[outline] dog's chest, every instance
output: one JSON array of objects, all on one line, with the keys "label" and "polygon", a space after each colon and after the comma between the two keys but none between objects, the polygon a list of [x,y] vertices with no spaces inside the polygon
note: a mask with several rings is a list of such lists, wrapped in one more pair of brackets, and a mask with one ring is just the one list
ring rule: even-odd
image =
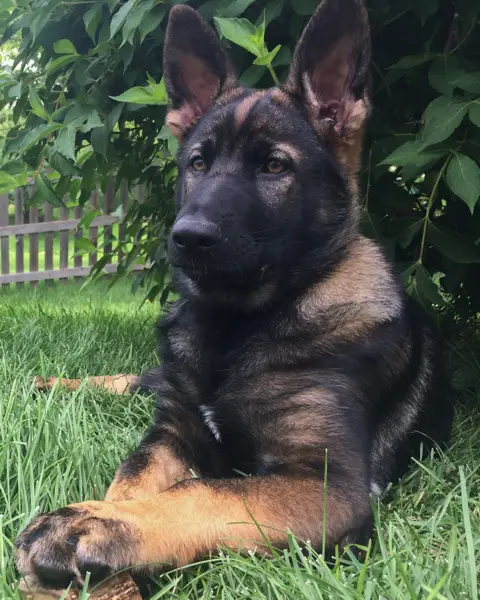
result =
[{"label": "dog's chest", "polygon": [[255,378],[255,370],[263,371],[270,344],[268,325],[265,318],[261,319],[236,317],[228,319],[220,315],[215,319],[184,318],[171,328],[168,335],[169,343],[177,369],[184,377],[189,376],[192,386],[196,391],[196,402],[200,416],[217,441],[229,445],[234,439],[237,446],[244,445],[251,429],[252,414],[248,382]]}]

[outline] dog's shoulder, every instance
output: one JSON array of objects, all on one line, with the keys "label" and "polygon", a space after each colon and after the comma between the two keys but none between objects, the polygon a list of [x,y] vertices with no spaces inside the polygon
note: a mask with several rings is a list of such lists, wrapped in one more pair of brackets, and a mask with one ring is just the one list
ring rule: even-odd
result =
[{"label": "dog's shoulder", "polygon": [[369,239],[359,236],[351,244],[345,256],[332,270],[327,277],[311,286],[297,301],[296,308],[300,319],[314,327],[324,325],[326,321],[331,322],[337,332],[350,337],[378,325],[398,319],[405,310],[404,295],[391,265],[378,245]]}]

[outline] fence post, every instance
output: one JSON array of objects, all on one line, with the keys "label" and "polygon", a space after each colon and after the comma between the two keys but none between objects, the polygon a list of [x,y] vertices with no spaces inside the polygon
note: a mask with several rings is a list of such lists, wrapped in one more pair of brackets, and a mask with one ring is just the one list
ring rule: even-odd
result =
[{"label": "fence post", "polygon": [[[15,224],[18,225],[24,224],[24,192],[23,188],[17,188],[15,191]],[[16,273],[24,273],[24,235],[16,234]],[[19,288],[24,288],[24,283],[19,281],[16,286]]]}]

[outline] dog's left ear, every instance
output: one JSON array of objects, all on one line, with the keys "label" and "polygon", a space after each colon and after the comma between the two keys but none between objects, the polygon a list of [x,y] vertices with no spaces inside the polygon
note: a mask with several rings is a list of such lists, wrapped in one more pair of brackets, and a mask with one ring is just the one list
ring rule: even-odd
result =
[{"label": "dog's left ear", "polygon": [[362,0],[323,0],[308,23],[296,47],[289,76],[284,89],[302,103],[307,109],[309,116],[316,128],[322,130],[329,126],[333,125],[335,132],[341,136],[348,131],[351,118],[358,120],[359,100],[366,114],[367,107],[367,80],[370,57],[370,37],[367,13]]},{"label": "dog's left ear", "polygon": [[164,48],[164,73],[170,108],[167,118],[167,125],[175,136],[180,139],[184,136],[224,89],[235,84],[236,79],[233,68],[215,32],[194,9],[184,4],[176,4],[170,12]]}]

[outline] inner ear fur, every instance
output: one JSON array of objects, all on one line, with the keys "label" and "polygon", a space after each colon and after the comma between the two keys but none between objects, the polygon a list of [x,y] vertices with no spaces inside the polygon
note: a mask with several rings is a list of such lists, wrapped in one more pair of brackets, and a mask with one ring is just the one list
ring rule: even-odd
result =
[{"label": "inner ear fur", "polygon": [[328,140],[338,161],[343,166],[351,192],[357,194],[356,176],[361,152],[364,125],[369,112],[369,84],[368,77],[370,58],[370,34],[367,12],[362,0],[323,0],[305,28],[296,46],[289,75],[284,90],[296,99],[305,109],[309,118],[317,132]]},{"label": "inner ear fur", "polygon": [[169,112],[167,116],[167,125],[177,138],[182,138],[226,87],[234,85],[236,78],[230,62],[215,32],[194,9],[186,5],[176,5],[171,9],[166,35],[164,50],[164,70],[166,86],[169,99]]}]

